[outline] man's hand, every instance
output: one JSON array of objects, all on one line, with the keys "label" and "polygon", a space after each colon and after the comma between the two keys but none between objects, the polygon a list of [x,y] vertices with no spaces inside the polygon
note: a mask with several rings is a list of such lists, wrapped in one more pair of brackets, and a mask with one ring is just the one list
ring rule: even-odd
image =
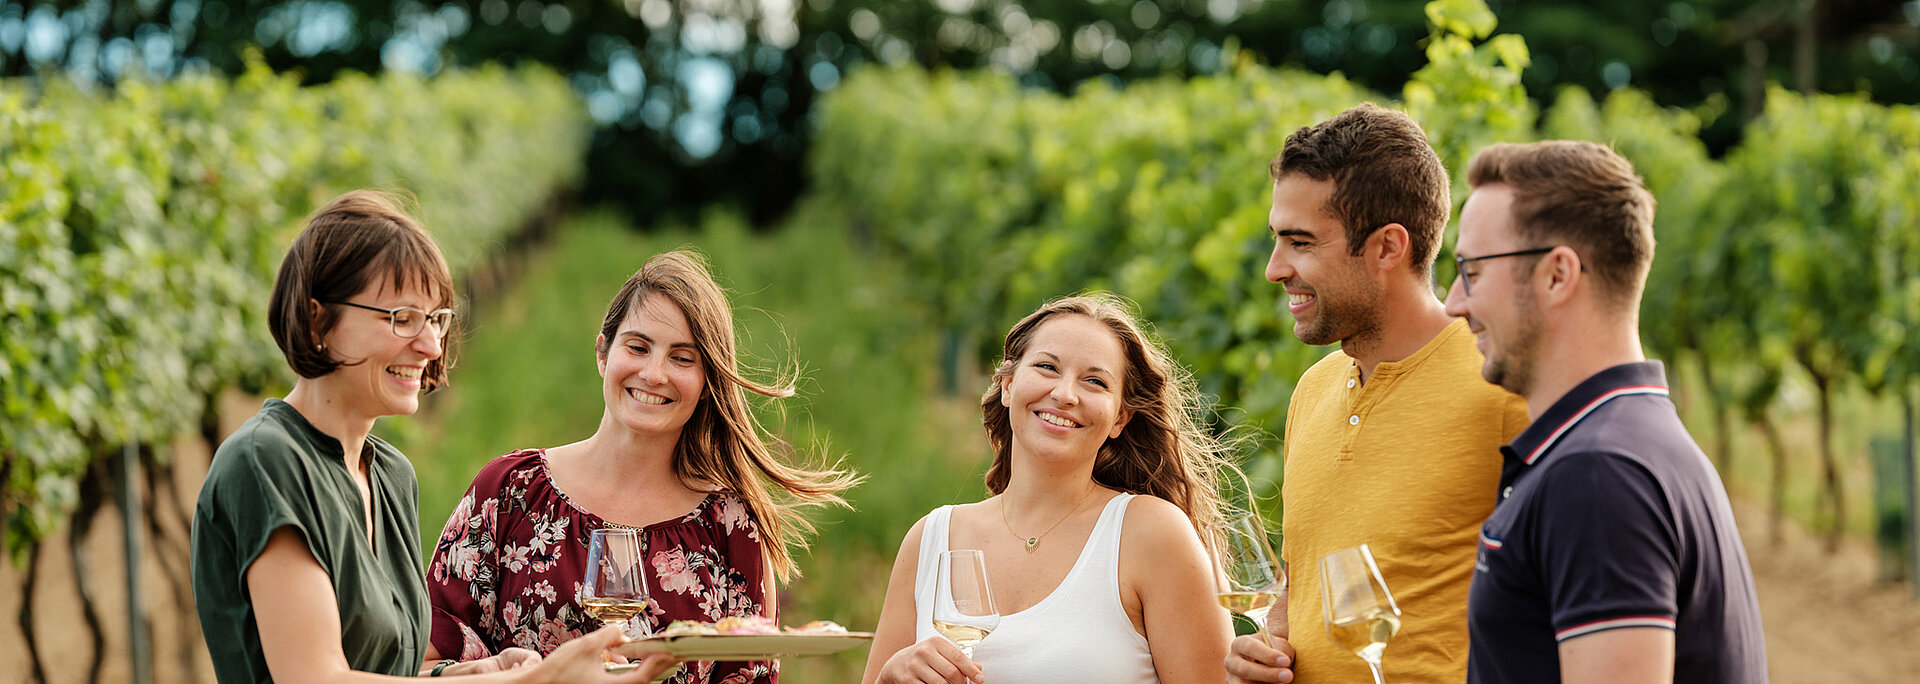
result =
[{"label": "man's hand", "polygon": [[1287,613],[1288,593],[1284,588],[1268,613],[1264,632],[1236,637],[1232,643],[1229,655],[1224,664],[1230,684],[1248,684],[1257,682],[1288,683],[1293,681],[1292,665],[1295,653],[1289,641],[1290,627]]}]

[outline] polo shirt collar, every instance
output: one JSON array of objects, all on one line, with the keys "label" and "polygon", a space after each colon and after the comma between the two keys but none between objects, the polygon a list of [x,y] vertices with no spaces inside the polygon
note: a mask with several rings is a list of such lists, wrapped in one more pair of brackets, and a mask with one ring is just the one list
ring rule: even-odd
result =
[{"label": "polo shirt collar", "polygon": [[1518,467],[1538,465],[1549,453],[1558,440],[1590,413],[1613,398],[1631,395],[1652,395],[1667,396],[1669,392],[1663,364],[1657,359],[1616,365],[1591,376],[1564,395],[1502,450],[1509,471]]}]

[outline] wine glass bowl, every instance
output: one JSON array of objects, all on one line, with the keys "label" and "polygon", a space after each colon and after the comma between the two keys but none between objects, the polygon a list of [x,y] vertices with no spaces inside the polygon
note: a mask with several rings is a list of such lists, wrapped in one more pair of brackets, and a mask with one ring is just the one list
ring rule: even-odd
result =
[{"label": "wine glass bowl", "polygon": [[974,646],[998,626],[1000,619],[987,578],[984,553],[978,550],[942,551],[939,556],[932,623],[935,631],[956,644],[965,655],[972,657]]},{"label": "wine glass bowl", "polygon": [[592,530],[588,550],[586,575],[581,590],[581,602],[586,611],[607,626],[623,626],[632,618],[646,609],[648,597],[641,564],[637,533],[631,529],[608,528]]},{"label": "wine glass bowl", "polygon": [[1377,684],[1385,684],[1380,662],[1387,642],[1401,627],[1401,613],[1386,585],[1369,547],[1362,544],[1328,553],[1319,560],[1323,611],[1328,633],[1334,643],[1353,652],[1367,663]]},{"label": "wine glass bowl", "polygon": [[1264,629],[1267,613],[1278,605],[1280,597],[1286,586],[1286,575],[1282,564],[1274,552],[1261,520],[1253,514],[1239,514],[1223,522],[1218,539],[1212,548],[1216,594],[1221,605],[1228,610],[1245,616]]}]

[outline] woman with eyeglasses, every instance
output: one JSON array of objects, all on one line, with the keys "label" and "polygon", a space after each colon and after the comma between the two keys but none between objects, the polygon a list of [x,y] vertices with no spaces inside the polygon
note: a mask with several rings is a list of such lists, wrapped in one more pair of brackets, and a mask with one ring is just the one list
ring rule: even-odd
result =
[{"label": "woman with eyeglasses", "polygon": [[627,638],[612,628],[576,640],[544,659],[529,650],[505,651],[485,661],[423,665],[429,623],[428,602],[420,558],[415,473],[405,455],[371,433],[377,417],[417,411],[420,394],[445,386],[455,315],[451,276],[440,250],[391,195],[361,190],[339,197],[313,215],[284,258],[268,307],[271,334],[299,378],[285,399],[273,399],[219,446],[199,495],[192,532],[192,576],[198,614],[219,682],[379,682],[394,677],[480,675],[474,682],[644,682],[675,664],[664,657],[618,677],[604,672],[604,652]]}]

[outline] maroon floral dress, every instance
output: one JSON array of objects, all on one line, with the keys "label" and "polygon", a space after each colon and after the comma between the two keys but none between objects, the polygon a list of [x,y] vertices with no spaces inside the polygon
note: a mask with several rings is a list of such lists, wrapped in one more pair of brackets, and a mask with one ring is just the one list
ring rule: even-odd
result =
[{"label": "maroon floral dress", "polygon": [[[617,526],[575,506],[551,481],[542,449],[511,452],[490,462],[477,475],[446,524],[426,573],[433,614],[431,643],[441,655],[464,661],[487,657],[507,647],[519,646],[547,655],[564,642],[598,628],[600,624],[579,603],[591,530]],[[743,501],[729,492],[715,492],[685,516],[641,528],[640,540],[654,609],[635,618],[653,631],[675,620],[715,621],[722,617],[764,614],[764,560],[758,527]],[[772,684],[778,681],[777,662],[702,662],[688,661],[669,682],[673,684]]]}]

